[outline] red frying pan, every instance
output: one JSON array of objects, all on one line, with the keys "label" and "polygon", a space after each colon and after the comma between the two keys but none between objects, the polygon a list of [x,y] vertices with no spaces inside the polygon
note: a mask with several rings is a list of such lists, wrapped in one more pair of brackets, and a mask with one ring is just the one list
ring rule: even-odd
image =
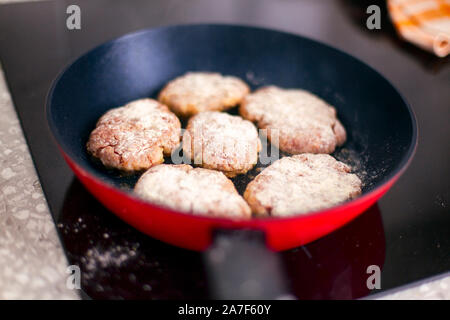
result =
[{"label": "red frying pan", "polygon": [[[79,58],[62,72],[54,82],[47,99],[47,117],[50,128],[65,159],[77,177],[100,202],[126,222],[148,235],[176,246],[196,250],[206,250],[214,240],[216,252],[208,257],[209,265],[214,266],[224,262],[224,254],[236,255],[236,244],[245,249],[241,254],[245,257],[250,252],[265,252],[258,243],[265,243],[272,250],[283,250],[299,246],[319,238],[342,226],[370,207],[394,184],[412,159],[417,141],[416,120],[410,107],[392,85],[378,73],[360,61],[342,52],[317,42],[294,35],[260,28],[226,25],[185,25],[145,30],[127,35],[99,46]],[[301,88],[311,91],[336,107],[340,118],[348,132],[348,142],[333,154],[337,158],[354,166],[364,183],[362,195],[355,199],[328,209],[287,218],[269,218],[240,221],[186,214],[145,202],[135,197],[131,191],[137,177],[125,176],[106,170],[91,160],[86,151],[85,144],[99,117],[109,109],[142,97],[156,97],[163,84],[188,71],[211,71],[237,76],[247,81],[253,89],[270,84],[290,88]],[[250,179],[251,173],[233,179],[238,190],[242,193]],[[237,237],[235,230],[256,230]]]}]

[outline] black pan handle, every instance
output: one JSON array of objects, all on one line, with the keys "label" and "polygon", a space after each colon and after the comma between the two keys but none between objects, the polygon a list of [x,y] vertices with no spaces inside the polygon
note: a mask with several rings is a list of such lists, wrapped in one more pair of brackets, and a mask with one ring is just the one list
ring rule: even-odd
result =
[{"label": "black pan handle", "polygon": [[286,281],[283,277],[282,267],[277,253],[271,251],[266,247],[265,236],[264,232],[258,230],[238,229],[229,230],[223,229],[213,231],[213,243],[209,249],[205,252],[205,260],[210,288],[215,299],[257,300],[274,299],[285,299],[291,297],[287,289]]}]

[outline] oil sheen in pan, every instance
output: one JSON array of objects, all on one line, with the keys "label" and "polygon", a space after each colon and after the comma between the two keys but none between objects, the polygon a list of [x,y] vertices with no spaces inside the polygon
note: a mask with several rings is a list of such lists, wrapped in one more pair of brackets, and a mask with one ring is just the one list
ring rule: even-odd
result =
[{"label": "oil sheen in pan", "polygon": [[[356,174],[361,180],[363,184],[363,193],[371,189],[378,177],[382,172],[382,166],[380,166],[379,172],[374,171],[370,172],[366,171],[368,158],[367,153],[368,143],[366,138],[352,132],[350,128],[346,127],[348,137],[344,146],[336,149],[332,156],[348,165],[352,168],[352,172]],[[97,169],[104,172],[112,179],[114,184],[123,190],[132,191],[142,172],[131,174],[124,173],[117,170],[104,168],[98,160],[92,159]],[[251,181],[265,168],[278,158],[274,157],[272,162],[262,164],[258,156],[258,162],[253,169],[243,175],[239,175],[231,179],[239,193],[243,195],[247,185]],[[262,139],[263,147],[263,152],[267,152],[267,158],[271,158],[271,153],[272,147],[269,142],[265,143],[265,139]],[[279,158],[290,155],[280,151],[275,147],[272,148],[279,156]],[[226,113],[234,115],[238,115],[237,108],[234,108]],[[167,164],[173,164],[171,157],[166,157],[164,163]],[[181,144],[174,152],[182,156]],[[187,120],[181,120],[182,126],[184,129],[187,124]]]}]

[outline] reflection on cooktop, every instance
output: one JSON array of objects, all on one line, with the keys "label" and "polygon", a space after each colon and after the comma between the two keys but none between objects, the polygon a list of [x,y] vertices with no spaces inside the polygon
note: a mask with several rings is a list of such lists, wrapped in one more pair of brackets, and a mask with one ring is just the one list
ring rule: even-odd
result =
[{"label": "reflection on cooktop", "polygon": [[[74,180],[66,195],[63,209],[57,220],[57,225],[70,262],[80,267],[82,288],[91,298],[104,299],[210,299],[201,253],[178,248],[151,238],[130,227],[100,205],[81,185],[78,181]],[[295,295],[302,299],[347,299],[361,297],[369,293],[366,283],[369,276],[366,272],[368,266],[377,264],[381,269],[384,262],[385,242],[381,216],[377,204],[354,221],[333,233],[308,245],[280,253],[286,269],[286,276]]]}]

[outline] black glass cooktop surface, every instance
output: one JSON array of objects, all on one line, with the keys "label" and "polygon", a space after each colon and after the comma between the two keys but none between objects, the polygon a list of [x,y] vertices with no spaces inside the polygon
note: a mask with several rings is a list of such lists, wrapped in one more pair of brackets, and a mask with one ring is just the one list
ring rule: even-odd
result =
[{"label": "black glass cooktop surface", "polygon": [[[383,1],[322,1],[226,0],[124,1],[51,1],[0,5],[0,57],[19,117],[66,254],[70,263],[79,265],[82,271],[82,288],[91,298],[110,298],[189,299],[210,298],[201,254],[177,248],[147,237],[125,224],[101,206],[77,181],[60,155],[47,127],[44,111],[45,97],[52,81],[62,68],[81,54],[101,43],[129,32],[144,28],[170,24],[212,22],[257,25],[295,33],[321,41],[350,53],[377,69],[395,85],[415,110],[419,127],[419,143],[416,155],[408,170],[382,200],[354,221],[337,231],[308,245],[280,253],[292,291],[298,298],[356,298],[387,290],[450,270],[450,188],[449,184],[450,128],[450,58],[440,59],[398,39],[386,14]],[[365,22],[367,5],[378,2],[384,15],[380,30],[367,30]],[[67,6],[77,4],[81,10],[81,30],[67,30]],[[371,265],[381,266],[381,289],[372,291],[367,288],[367,268]]]}]

